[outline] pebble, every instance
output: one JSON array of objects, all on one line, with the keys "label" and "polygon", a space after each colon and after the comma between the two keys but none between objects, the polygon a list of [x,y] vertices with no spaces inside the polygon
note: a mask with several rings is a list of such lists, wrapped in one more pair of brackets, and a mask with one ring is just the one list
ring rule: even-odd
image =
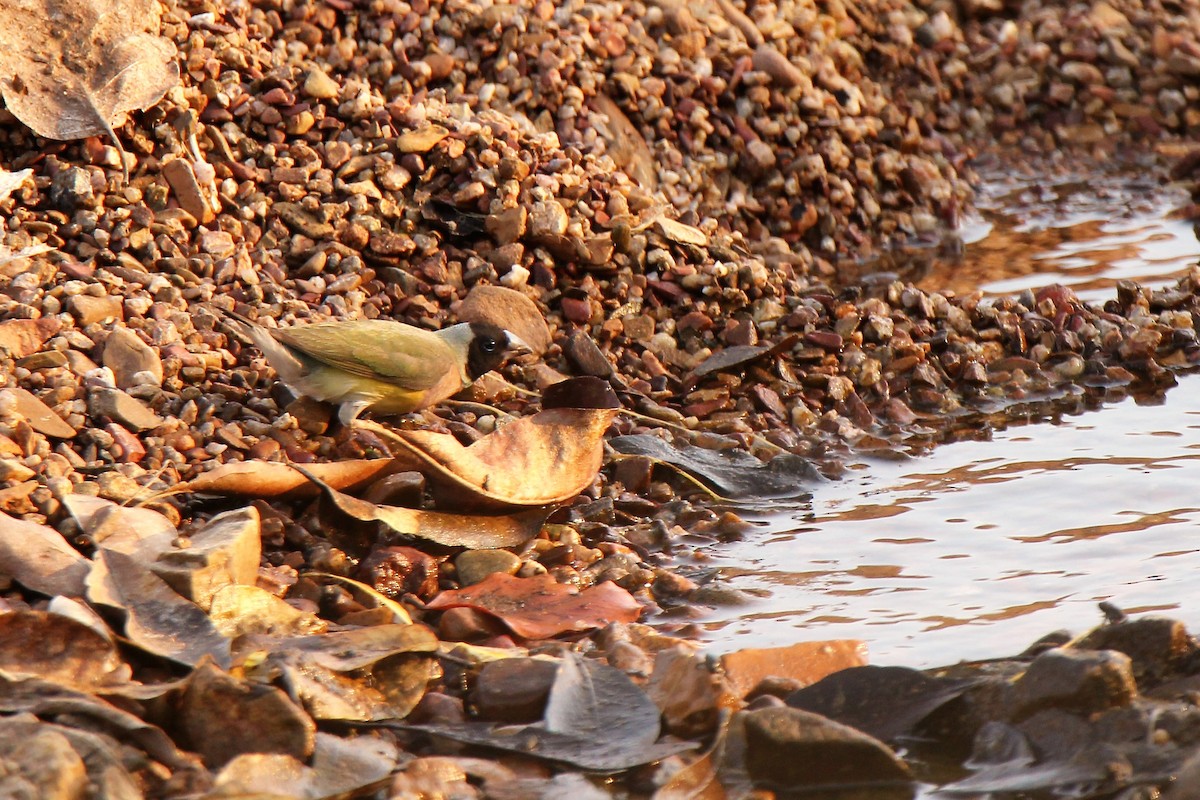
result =
[{"label": "pebble", "polygon": [[117,387],[124,388],[146,384],[161,385],[164,375],[161,359],[157,351],[149,346],[134,331],[119,325],[109,335],[105,342],[102,359],[103,365],[112,371]]},{"label": "pebble", "polygon": [[138,432],[155,428],[162,424],[163,420],[142,402],[117,388],[100,388],[92,390],[89,401],[89,412],[94,418],[107,417],[119,424]]},{"label": "pebble", "polygon": [[510,658],[487,663],[480,669],[471,697],[478,715],[482,719],[506,723],[534,722],[542,718],[550,691],[558,670],[558,662],[531,658]]},{"label": "pebble", "polygon": [[78,325],[82,327],[97,323],[101,323],[123,318],[123,301],[121,297],[108,295],[96,296],[85,294],[81,294],[70,297],[67,301],[67,309],[76,319]]},{"label": "pebble", "polygon": [[460,584],[466,586],[475,584],[496,573],[515,575],[521,564],[521,558],[506,550],[483,549],[463,551],[454,561]]}]

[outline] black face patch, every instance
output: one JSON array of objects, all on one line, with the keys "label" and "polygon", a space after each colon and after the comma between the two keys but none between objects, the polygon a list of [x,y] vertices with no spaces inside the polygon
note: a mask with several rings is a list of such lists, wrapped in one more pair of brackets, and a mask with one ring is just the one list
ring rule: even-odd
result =
[{"label": "black face patch", "polygon": [[472,381],[503,364],[508,347],[507,336],[503,330],[494,324],[481,322],[470,323],[473,337],[468,349],[467,371]]}]

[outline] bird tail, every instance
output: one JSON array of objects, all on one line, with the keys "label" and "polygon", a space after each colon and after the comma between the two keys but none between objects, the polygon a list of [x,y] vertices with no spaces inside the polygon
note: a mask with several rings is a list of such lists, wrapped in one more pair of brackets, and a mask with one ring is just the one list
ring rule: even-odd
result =
[{"label": "bird tail", "polygon": [[275,338],[269,330],[238,313],[214,307],[227,328],[243,341],[253,345],[260,350],[277,373],[280,379],[286,383],[291,383],[303,377],[307,370],[301,360],[286,346]]}]

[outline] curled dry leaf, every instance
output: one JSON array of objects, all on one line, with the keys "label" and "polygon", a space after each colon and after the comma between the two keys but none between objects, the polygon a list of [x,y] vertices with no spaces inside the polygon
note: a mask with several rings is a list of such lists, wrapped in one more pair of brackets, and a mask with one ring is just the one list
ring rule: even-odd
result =
[{"label": "curled dry leaf", "polygon": [[40,136],[64,140],[107,134],[120,146],[112,128],[123,123],[127,112],[149,108],[180,80],[174,43],[159,35],[160,5],[154,0],[3,0],[0,4],[0,87],[8,110]]},{"label": "curled dry leaf", "polygon": [[428,606],[431,610],[464,606],[474,608],[496,616],[518,636],[531,639],[548,638],[564,632],[581,631],[602,627],[613,622],[633,622],[640,616],[641,606],[628,592],[610,581],[580,591],[577,587],[557,583],[552,576],[545,574],[521,579],[504,573],[494,573],[478,583],[462,589],[443,591]]},{"label": "curled dry leaf", "polygon": [[[548,512],[538,509],[510,515],[492,516],[464,515],[428,511],[376,504],[339,492],[309,476],[312,481],[322,487],[325,495],[338,510],[354,519],[365,522],[381,522],[399,533],[425,539],[439,544],[477,549],[490,549],[517,546],[533,538],[539,532]],[[298,471],[308,474],[306,470],[296,467]]]},{"label": "curled dry leaf", "polygon": [[433,676],[438,639],[430,629],[420,624],[399,625],[389,624],[265,642],[268,655],[262,666],[265,675],[280,674],[289,692],[314,718],[368,721],[400,719],[406,716],[424,695],[427,683]]},{"label": "curled dry leaf", "polygon": [[793,333],[770,345],[740,345],[727,347],[714,353],[698,365],[684,380],[684,390],[689,389],[711,374],[734,371],[743,368],[760,359],[777,355],[791,349],[800,339],[800,335]]},{"label": "curled dry leaf", "polygon": [[[312,483],[288,463],[260,461],[227,463],[192,480],[178,484],[167,493],[207,493],[264,498],[272,498],[295,494],[316,493]],[[418,462],[413,459],[359,459],[306,465],[304,469],[320,481],[337,490],[353,490],[388,475],[413,469]]]},{"label": "curled dry leaf", "polygon": [[616,409],[555,408],[516,420],[469,446],[464,446],[452,435],[426,431],[406,431],[392,433],[371,424],[368,429],[381,431],[423,462],[423,469],[435,485],[435,496],[460,508],[467,504],[473,507],[502,509],[550,505],[568,500],[579,494],[595,479],[603,460],[604,434],[616,413]]},{"label": "curled dry leaf", "polygon": [[343,584],[359,594],[368,598],[375,603],[377,607],[385,608],[391,612],[393,616],[392,622],[396,624],[412,624],[412,618],[404,606],[371,586],[351,578],[330,573],[316,572],[307,572],[305,577],[317,577]]},{"label": "curled dry leaf", "polygon": [[90,563],[56,531],[46,526],[13,518],[6,514],[0,514],[0,573],[8,575],[27,588],[49,596],[61,595],[78,597],[84,594]]}]

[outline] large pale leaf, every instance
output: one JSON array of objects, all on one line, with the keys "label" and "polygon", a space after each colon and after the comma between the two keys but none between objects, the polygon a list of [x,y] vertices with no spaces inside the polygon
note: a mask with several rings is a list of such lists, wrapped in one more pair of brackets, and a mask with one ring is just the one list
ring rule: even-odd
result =
[{"label": "large pale leaf", "polygon": [[519,546],[537,535],[548,512],[538,509],[507,515],[489,516],[456,514],[419,510],[371,503],[340,492],[321,482],[305,470],[301,470],[320,486],[331,503],[342,512],[357,520],[365,522],[381,522],[399,533],[425,539],[447,546],[458,546],[476,549],[490,549]]},{"label": "large pale leaf", "polygon": [[594,480],[603,460],[604,434],[616,413],[617,409],[553,408],[512,422],[469,446],[464,446],[452,435],[426,431],[402,431],[390,436],[425,464],[423,469],[440,489],[439,499],[452,501],[457,508],[466,503],[476,507],[509,508],[516,506],[539,506],[559,503],[578,495]]},{"label": "large pale leaf", "polygon": [[67,140],[112,133],[112,128],[123,123],[127,112],[149,108],[180,81],[174,43],[158,35],[160,24],[159,4],[154,0],[0,0],[0,89],[9,110],[38,135],[54,139]]},{"label": "large pale leaf", "polygon": [[8,575],[27,588],[48,595],[83,596],[84,582],[90,567],[89,562],[56,531],[44,525],[16,519],[6,514],[0,514],[0,572]]}]

